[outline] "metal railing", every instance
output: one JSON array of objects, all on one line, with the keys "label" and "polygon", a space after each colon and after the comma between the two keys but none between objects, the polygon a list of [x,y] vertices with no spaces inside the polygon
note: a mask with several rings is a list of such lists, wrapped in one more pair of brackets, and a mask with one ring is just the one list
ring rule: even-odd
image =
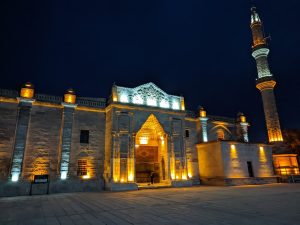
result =
[{"label": "metal railing", "polygon": [[2,97],[15,98],[19,96],[19,95],[18,91],[5,89],[0,89],[0,96]]}]

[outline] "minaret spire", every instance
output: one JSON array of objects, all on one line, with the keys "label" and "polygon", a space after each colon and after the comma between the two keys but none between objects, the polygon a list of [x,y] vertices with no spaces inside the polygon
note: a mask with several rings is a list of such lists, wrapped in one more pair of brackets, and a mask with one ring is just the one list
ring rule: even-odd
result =
[{"label": "minaret spire", "polygon": [[268,62],[268,55],[270,50],[267,46],[266,38],[265,38],[263,30],[263,25],[258,13],[257,12],[255,7],[251,7],[251,27],[253,39],[252,52],[252,56],[255,58],[257,66],[258,77],[256,80],[256,87],[260,90],[262,97],[265,116],[266,124],[268,132],[269,142],[283,142],[282,134],[280,126],[279,117],[277,111],[276,102],[274,93],[274,89],[276,82],[270,70]]}]

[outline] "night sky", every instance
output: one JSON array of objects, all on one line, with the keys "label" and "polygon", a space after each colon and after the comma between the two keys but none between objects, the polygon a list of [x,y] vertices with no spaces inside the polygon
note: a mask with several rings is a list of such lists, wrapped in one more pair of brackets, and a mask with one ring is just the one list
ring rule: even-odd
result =
[{"label": "night sky", "polygon": [[187,109],[196,110],[200,104],[207,109],[208,114],[235,117],[238,111],[244,112],[251,124],[250,131],[250,141],[263,141],[267,138],[262,103],[260,93],[255,87],[255,79],[257,75],[255,61],[251,55],[250,7],[255,3],[265,26],[265,35],[271,35],[269,46],[271,50],[269,61],[271,69],[278,83],[276,90],[277,103],[282,128],[300,128],[300,105],[299,101],[300,93],[300,53],[299,49],[300,37],[300,0],[281,1],[267,0],[252,1],[248,0],[217,1],[187,0],[153,0],[149,1],[133,0],[108,0],[86,1],[79,0],[65,1],[25,1],[1,0],[0,5],[1,42],[0,59],[1,88],[18,90],[23,82],[30,81],[36,86],[36,92],[57,95],[62,95],[68,87],[73,87],[79,96],[96,97],[109,97],[113,83],[122,86],[134,87],[151,81],[170,94],[184,95]]}]

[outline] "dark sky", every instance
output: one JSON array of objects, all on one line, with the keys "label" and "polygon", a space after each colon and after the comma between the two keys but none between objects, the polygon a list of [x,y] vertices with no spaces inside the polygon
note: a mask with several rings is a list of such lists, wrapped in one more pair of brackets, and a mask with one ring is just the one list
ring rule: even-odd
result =
[{"label": "dark sky", "polygon": [[[0,0],[1,41],[0,60],[1,88],[18,89],[23,82],[30,81],[35,85],[37,92],[62,96],[66,88],[73,87],[79,96],[102,97],[109,97],[113,81],[118,85],[132,87],[151,81],[170,94],[183,95],[188,109],[196,110],[199,105],[205,106],[209,114],[235,117],[238,111],[244,112],[251,123],[250,138],[255,141],[266,141],[266,132],[261,98],[259,92],[255,87],[256,69],[255,62],[251,55],[250,9],[254,1],[246,0],[189,0],[185,1],[179,0],[106,0],[84,1],[80,0],[64,1],[26,1]],[[269,44],[271,51],[269,59],[272,71],[278,82],[276,90],[278,109],[283,128],[300,128],[300,106],[299,102],[300,92],[300,69],[299,65],[300,53],[299,49],[300,37],[299,25],[300,21],[300,0],[279,1],[267,0],[257,0],[255,4],[264,22],[266,35],[271,35],[272,39]]]}]

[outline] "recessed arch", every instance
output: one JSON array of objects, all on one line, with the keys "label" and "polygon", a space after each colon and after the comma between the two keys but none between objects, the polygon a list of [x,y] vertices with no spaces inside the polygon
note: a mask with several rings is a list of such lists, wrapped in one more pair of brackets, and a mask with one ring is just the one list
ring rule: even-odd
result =
[{"label": "recessed arch", "polygon": [[162,126],[157,119],[152,113],[144,123],[136,134],[136,143],[135,150],[136,160],[135,164],[136,172],[136,179],[137,183],[151,183],[151,176],[153,175],[155,183],[160,183],[166,180],[167,178],[166,174],[168,174],[167,161],[168,161],[167,148],[167,137],[165,132]]},{"label": "recessed arch", "polygon": [[[226,136],[230,138],[232,137],[232,133],[227,127],[222,124],[218,124],[216,125],[210,129],[209,133],[210,135],[214,135],[217,140],[225,140],[229,138],[226,138]],[[223,131],[222,138],[220,138],[221,134],[221,131]]]}]

